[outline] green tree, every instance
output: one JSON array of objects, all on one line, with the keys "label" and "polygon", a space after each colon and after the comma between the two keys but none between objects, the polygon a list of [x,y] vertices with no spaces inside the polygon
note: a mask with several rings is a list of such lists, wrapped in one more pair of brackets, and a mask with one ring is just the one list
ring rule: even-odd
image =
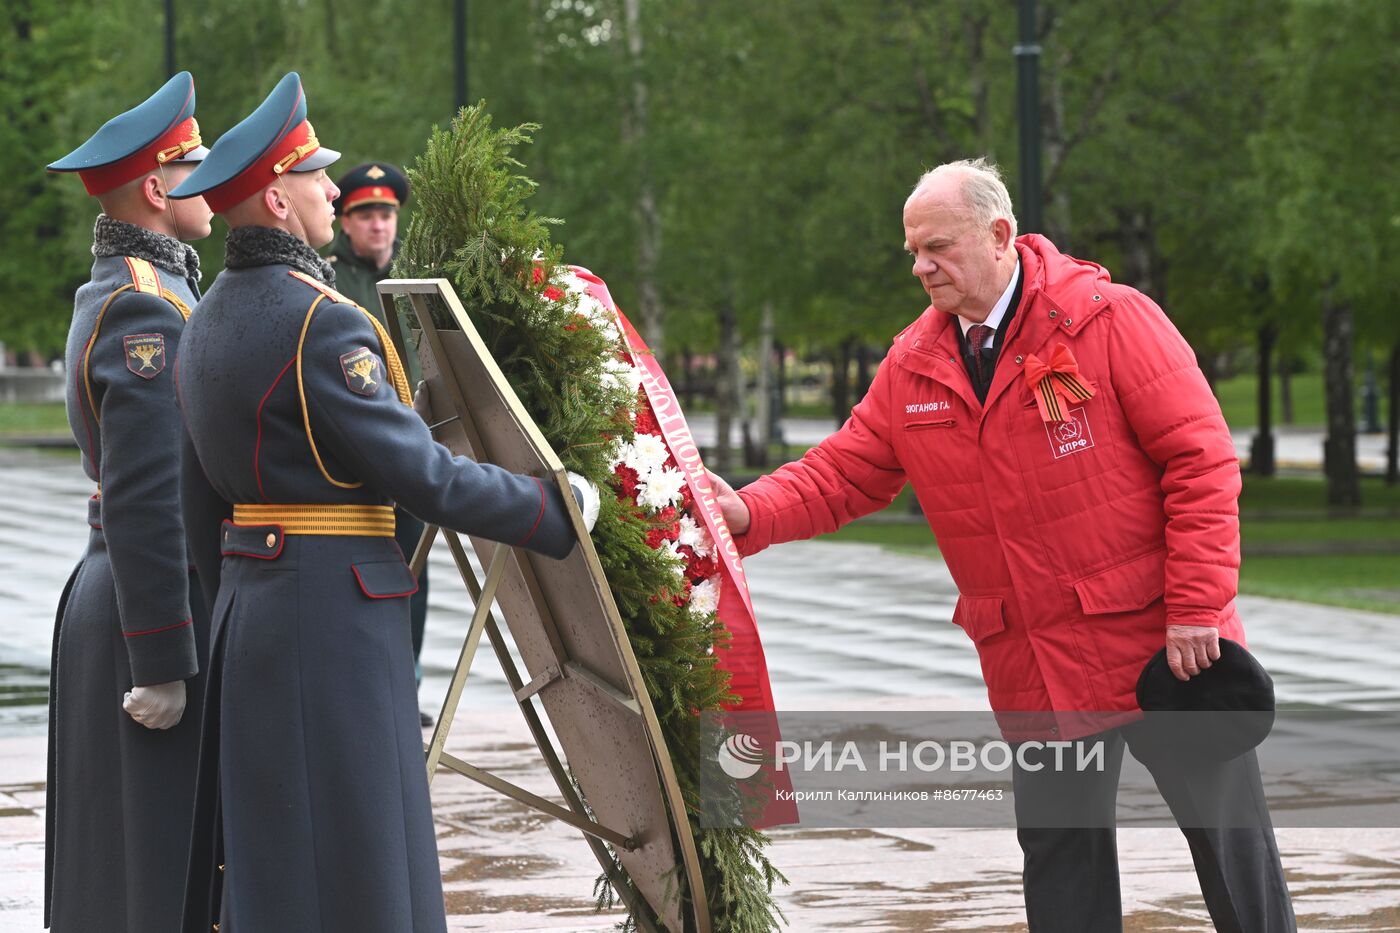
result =
[{"label": "green tree", "polygon": [[1355,456],[1355,400],[1353,368],[1356,323],[1385,328],[1388,341],[1395,339],[1389,296],[1393,289],[1388,268],[1400,245],[1400,169],[1375,155],[1400,142],[1400,130],[1393,121],[1375,117],[1390,110],[1390,95],[1376,76],[1395,73],[1400,62],[1400,7],[1382,0],[1294,0],[1283,10],[1286,32],[1280,89],[1270,109],[1268,124],[1252,141],[1255,168],[1267,182],[1272,210],[1260,217],[1256,243],[1273,279],[1288,298],[1321,310],[1327,406],[1326,470],[1329,504],[1349,506],[1359,504],[1360,493]]}]

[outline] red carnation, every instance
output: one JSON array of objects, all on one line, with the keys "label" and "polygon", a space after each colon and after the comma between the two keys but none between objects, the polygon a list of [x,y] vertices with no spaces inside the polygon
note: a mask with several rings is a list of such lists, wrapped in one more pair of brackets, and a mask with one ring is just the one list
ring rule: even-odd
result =
[{"label": "red carnation", "polygon": [[618,479],[619,494],[618,499],[624,501],[635,501],[638,494],[639,475],[634,469],[624,464],[618,464],[613,473]]},{"label": "red carnation", "polygon": [[699,558],[689,546],[682,546],[681,550],[686,557],[686,577],[691,580],[698,581],[708,578],[718,572],[717,563],[712,556],[704,558]]},{"label": "red carnation", "polygon": [[663,433],[651,407],[647,402],[643,401],[638,405],[635,432],[662,435]]},{"label": "red carnation", "polygon": [[563,290],[554,286],[549,286],[544,289],[542,293],[545,298],[554,301],[561,300],[564,296]]}]

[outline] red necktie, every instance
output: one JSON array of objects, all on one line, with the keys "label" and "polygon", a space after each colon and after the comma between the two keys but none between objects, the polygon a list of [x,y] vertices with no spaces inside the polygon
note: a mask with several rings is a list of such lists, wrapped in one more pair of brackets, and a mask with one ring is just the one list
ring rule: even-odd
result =
[{"label": "red necktie", "polygon": [[982,351],[985,344],[995,332],[994,328],[983,324],[975,324],[968,329],[966,336],[972,354],[976,376],[979,388],[985,385],[986,381],[983,370],[983,362]]}]

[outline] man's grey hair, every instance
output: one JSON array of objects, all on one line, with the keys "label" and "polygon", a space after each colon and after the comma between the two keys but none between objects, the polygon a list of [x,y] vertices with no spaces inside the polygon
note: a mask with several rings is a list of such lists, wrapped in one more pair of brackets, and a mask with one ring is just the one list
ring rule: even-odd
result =
[{"label": "man's grey hair", "polygon": [[964,159],[942,164],[923,174],[913,190],[915,195],[934,180],[952,172],[962,178],[961,193],[979,225],[988,228],[996,219],[1006,219],[1010,224],[1012,238],[1017,234],[1017,223],[1011,199],[998,167],[987,159],[980,157],[973,159]]}]

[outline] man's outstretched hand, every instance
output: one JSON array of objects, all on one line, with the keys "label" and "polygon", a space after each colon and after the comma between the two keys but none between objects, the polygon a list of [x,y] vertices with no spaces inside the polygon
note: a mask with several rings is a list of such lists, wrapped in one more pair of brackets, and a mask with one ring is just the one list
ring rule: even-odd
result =
[{"label": "man's outstretched hand", "polygon": [[716,493],[718,503],[726,523],[733,534],[740,535],[747,532],[750,524],[750,511],[738,494],[722,477],[707,469],[707,474]]},{"label": "man's outstretched hand", "polygon": [[1208,668],[1221,657],[1218,629],[1209,626],[1167,625],[1166,630],[1166,648],[1168,667],[1179,680],[1186,681]]}]

